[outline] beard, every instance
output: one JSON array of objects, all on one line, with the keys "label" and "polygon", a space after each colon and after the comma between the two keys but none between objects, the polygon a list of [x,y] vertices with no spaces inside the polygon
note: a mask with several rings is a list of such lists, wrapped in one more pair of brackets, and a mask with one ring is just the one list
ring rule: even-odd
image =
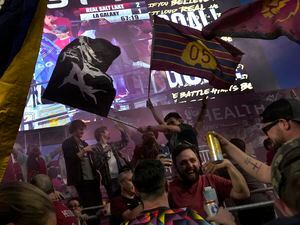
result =
[{"label": "beard", "polygon": [[280,147],[281,147],[283,143],[275,142],[273,142],[273,148],[276,153],[277,151]]},{"label": "beard", "polygon": [[191,170],[178,171],[178,173],[181,179],[183,184],[187,186],[190,186],[197,182],[199,179],[199,175],[201,174],[200,167],[199,169],[195,168]]},{"label": "beard", "polygon": [[155,139],[153,138],[148,138],[143,140],[143,144],[147,146],[151,146],[154,145],[155,141]]},{"label": "beard", "polygon": [[288,140],[286,140],[281,136],[276,137],[278,138],[271,139],[272,143],[272,146],[275,152]]}]

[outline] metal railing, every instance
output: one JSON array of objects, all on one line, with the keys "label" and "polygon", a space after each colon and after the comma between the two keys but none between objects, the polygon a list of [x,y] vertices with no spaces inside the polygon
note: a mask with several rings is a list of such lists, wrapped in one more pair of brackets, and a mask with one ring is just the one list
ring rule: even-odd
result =
[{"label": "metal railing", "polygon": [[248,204],[236,206],[230,207],[225,208],[229,211],[235,211],[246,210],[250,209],[263,207],[270,206],[274,205],[274,201],[264,201],[266,202],[261,202]]},{"label": "metal railing", "polygon": [[98,206],[94,206],[83,208],[82,211],[92,210],[96,209],[100,209],[106,207],[104,205],[100,205]]},{"label": "metal railing", "polygon": [[259,193],[261,192],[274,191],[273,187],[268,187],[264,188],[261,188],[250,191],[250,194]]},{"label": "metal railing", "polygon": [[[273,206],[275,201],[271,200],[270,201],[266,201],[254,203],[246,204],[237,206],[227,207],[226,208],[227,210],[232,212],[237,211],[246,210],[256,208],[266,207],[269,206]],[[260,188],[253,190],[250,192],[251,194],[265,192],[272,191],[274,190],[273,187],[267,187],[265,188]],[[100,205],[98,206],[94,206],[83,208],[82,211],[92,210],[96,209],[100,209],[105,207],[105,205]],[[95,215],[91,215],[86,219],[94,219],[98,217]],[[275,212],[275,216],[277,216],[276,214]],[[206,155],[206,152],[205,153]]]}]

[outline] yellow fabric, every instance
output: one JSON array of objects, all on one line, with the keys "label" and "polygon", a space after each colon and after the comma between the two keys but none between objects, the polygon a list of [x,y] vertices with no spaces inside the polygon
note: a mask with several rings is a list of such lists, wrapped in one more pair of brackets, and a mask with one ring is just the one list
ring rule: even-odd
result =
[{"label": "yellow fabric", "polygon": [[0,181],[2,181],[3,176],[16,138],[25,107],[28,91],[30,86],[41,41],[45,15],[47,8],[47,0],[40,0],[37,9],[30,27],[27,33],[26,38],[21,49],[11,63],[0,80]]},{"label": "yellow fabric", "polygon": [[210,49],[205,46],[201,40],[196,40],[198,41],[189,42],[186,46],[182,53],[181,58],[185,63],[189,65],[194,66],[199,63],[202,68],[213,70],[217,69],[217,61]]}]

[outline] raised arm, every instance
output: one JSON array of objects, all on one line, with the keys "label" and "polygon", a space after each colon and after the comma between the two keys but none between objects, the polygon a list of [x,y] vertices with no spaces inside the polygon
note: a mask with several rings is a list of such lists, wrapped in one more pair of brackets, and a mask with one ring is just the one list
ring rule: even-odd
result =
[{"label": "raised arm", "polygon": [[143,132],[150,131],[157,131],[165,133],[169,133],[174,132],[178,133],[182,130],[181,129],[180,127],[175,125],[171,125],[161,124],[162,125],[151,126],[139,127],[138,130],[143,133]]},{"label": "raised arm", "polygon": [[127,145],[129,141],[129,136],[125,126],[119,123],[117,123],[115,127],[119,130],[121,135],[121,139],[120,141],[116,141],[116,142],[109,143],[112,147],[113,148],[117,150],[121,150],[122,149],[126,146],[127,146]]},{"label": "raised arm", "polygon": [[243,176],[242,175],[230,161],[226,159],[221,163],[219,164],[214,164],[210,162],[208,163],[204,166],[204,170],[207,174],[207,172],[213,173],[217,170],[222,168],[226,168],[231,180],[232,184],[232,188],[229,196],[235,199],[244,199],[250,196],[250,192],[247,184]]},{"label": "raised arm", "polygon": [[259,181],[265,183],[271,183],[271,167],[260,161],[253,158],[242,151],[237,147],[231,143],[225,138],[221,135],[216,133],[216,135],[219,140],[222,147],[222,150],[228,154],[230,158],[231,158],[238,164],[248,173]]},{"label": "raised arm", "polygon": [[230,193],[230,197],[234,198],[235,199],[244,199],[250,196],[250,192],[247,184],[244,177],[242,175],[233,164],[229,161],[228,160],[227,170],[229,175],[232,182],[233,187]]},{"label": "raised arm", "polygon": [[161,115],[160,116],[156,110],[155,110],[153,105],[150,99],[151,98],[149,98],[146,103],[146,105],[150,110],[155,120],[156,120],[158,124],[164,124],[164,122]]},{"label": "raised arm", "polygon": [[57,155],[61,153],[62,151],[62,146],[57,147],[54,151],[53,151],[49,153],[49,157],[52,159]]},{"label": "raised arm", "polygon": [[57,147],[55,150],[54,150],[44,157],[46,163],[48,166],[48,162],[49,164],[52,160],[52,159],[56,157],[56,155],[57,155],[61,153],[62,153],[62,146]]}]

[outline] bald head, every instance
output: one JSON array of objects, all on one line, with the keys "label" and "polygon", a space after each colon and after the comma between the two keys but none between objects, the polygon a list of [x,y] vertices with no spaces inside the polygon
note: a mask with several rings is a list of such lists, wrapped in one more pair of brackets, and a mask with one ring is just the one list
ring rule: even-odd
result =
[{"label": "bald head", "polygon": [[31,184],[37,187],[41,190],[47,194],[50,194],[55,191],[54,190],[53,185],[49,176],[43,174],[39,174],[35,176],[34,176],[31,181]]}]

